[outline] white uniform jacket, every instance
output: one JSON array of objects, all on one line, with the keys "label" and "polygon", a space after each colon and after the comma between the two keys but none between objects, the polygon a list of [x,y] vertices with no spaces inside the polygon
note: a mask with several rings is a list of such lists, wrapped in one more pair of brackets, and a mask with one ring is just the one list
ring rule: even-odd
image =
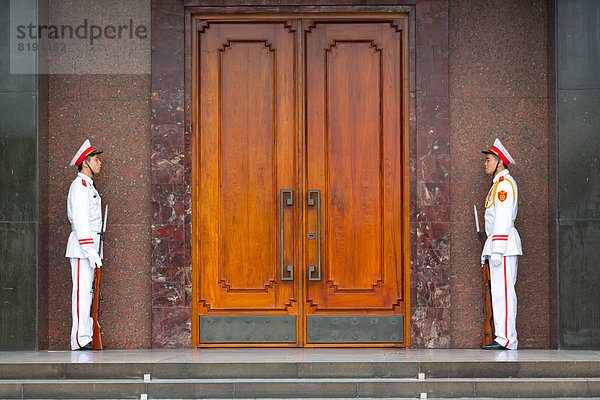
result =
[{"label": "white uniform jacket", "polygon": [[521,239],[517,231],[514,227],[514,222],[517,215],[518,191],[517,184],[511,176],[508,170],[503,170],[494,177],[492,186],[486,199],[485,207],[485,230],[487,235],[487,239],[482,254],[482,265],[492,253],[499,253],[503,256],[509,256],[522,255]]},{"label": "white uniform jacket", "polygon": [[[73,258],[88,258],[94,253],[98,253],[100,238],[99,233],[102,227],[101,204],[101,198],[94,186],[91,178],[79,172],[69,189],[67,201],[67,211],[72,230],[67,243],[66,257]],[[98,256],[102,257],[102,250]]]}]

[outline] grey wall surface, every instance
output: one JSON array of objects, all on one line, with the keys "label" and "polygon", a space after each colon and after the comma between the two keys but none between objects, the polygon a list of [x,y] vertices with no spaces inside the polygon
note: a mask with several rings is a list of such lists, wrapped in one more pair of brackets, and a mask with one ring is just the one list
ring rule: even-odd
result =
[{"label": "grey wall surface", "polygon": [[556,0],[557,96],[558,176],[558,243],[559,327],[559,346],[563,348],[600,348],[600,265],[597,250],[600,243],[600,2],[595,0]]},{"label": "grey wall surface", "polygon": [[10,25],[9,0],[0,0],[0,350],[14,350],[35,349],[37,342],[36,312],[37,308],[37,248],[38,220],[37,139],[37,76],[10,74],[9,43]]}]

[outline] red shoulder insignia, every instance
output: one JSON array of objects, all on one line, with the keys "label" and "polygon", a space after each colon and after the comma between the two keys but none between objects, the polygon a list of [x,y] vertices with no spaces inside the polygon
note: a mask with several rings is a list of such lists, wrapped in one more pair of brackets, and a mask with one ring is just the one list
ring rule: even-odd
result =
[{"label": "red shoulder insignia", "polygon": [[502,175],[499,179],[499,182],[501,182],[505,179],[504,178]]},{"label": "red shoulder insignia", "polygon": [[505,191],[500,191],[498,194],[498,199],[502,202],[506,200],[507,198],[507,192]]},{"label": "red shoulder insignia", "polygon": [[82,179],[82,185],[87,187],[87,185],[85,181],[85,180]]}]

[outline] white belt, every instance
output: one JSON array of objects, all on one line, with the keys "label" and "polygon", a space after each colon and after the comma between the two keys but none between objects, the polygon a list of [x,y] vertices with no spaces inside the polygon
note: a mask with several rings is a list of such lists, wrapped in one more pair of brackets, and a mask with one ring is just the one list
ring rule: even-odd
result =
[{"label": "white belt", "polygon": [[[493,236],[494,232],[493,234],[493,231],[488,234],[486,230],[486,234],[488,237]],[[514,228],[514,221],[512,221],[509,228],[510,229]]]},{"label": "white belt", "polygon": [[[97,233],[101,232],[102,227],[100,226],[102,225],[90,225],[90,231],[93,232]],[[75,231],[75,227],[72,223],[71,226],[72,231]]]}]

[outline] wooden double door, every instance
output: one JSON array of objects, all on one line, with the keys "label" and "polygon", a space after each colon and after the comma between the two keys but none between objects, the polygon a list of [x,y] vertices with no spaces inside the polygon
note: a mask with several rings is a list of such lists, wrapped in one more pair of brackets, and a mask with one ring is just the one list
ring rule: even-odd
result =
[{"label": "wooden double door", "polygon": [[192,77],[193,160],[192,181],[193,201],[193,287],[192,330],[194,346],[407,346],[409,338],[408,223],[407,20],[404,15],[341,16],[234,19],[194,19]]}]

